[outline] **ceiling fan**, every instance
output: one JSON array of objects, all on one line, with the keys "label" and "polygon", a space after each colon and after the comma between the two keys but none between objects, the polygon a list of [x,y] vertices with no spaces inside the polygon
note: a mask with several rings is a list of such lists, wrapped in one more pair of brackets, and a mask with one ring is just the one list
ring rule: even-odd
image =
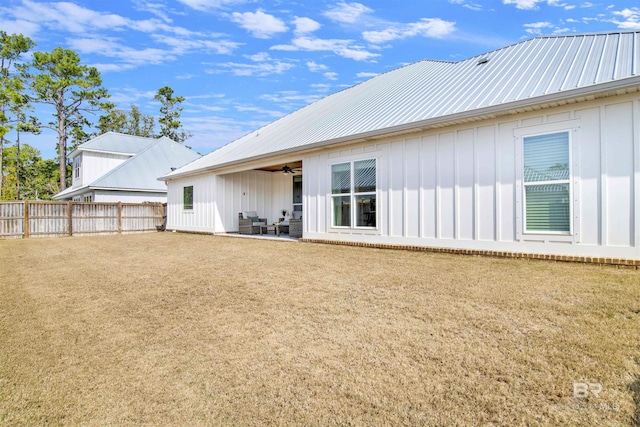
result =
[{"label": "ceiling fan", "polygon": [[298,169],[294,169],[290,167],[286,164],[285,164],[282,169],[282,173],[284,174],[291,173],[289,174],[294,174]]}]

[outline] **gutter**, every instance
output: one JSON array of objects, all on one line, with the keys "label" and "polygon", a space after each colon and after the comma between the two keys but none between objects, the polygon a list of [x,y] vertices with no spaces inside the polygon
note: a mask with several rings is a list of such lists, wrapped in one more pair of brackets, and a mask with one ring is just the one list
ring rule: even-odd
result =
[{"label": "gutter", "polygon": [[640,75],[618,80],[540,96],[451,114],[423,120],[341,137],[277,151],[257,155],[181,173],[169,174],[157,179],[161,181],[169,181],[175,178],[182,178],[271,157],[322,148],[347,142],[356,142],[374,139],[378,139],[387,135],[402,133],[408,133],[438,126],[453,124],[460,121],[469,121],[475,117],[505,115],[511,111],[564,100],[568,101],[577,98],[601,95],[608,96],[609,92],[633,88],[640,89]]}]

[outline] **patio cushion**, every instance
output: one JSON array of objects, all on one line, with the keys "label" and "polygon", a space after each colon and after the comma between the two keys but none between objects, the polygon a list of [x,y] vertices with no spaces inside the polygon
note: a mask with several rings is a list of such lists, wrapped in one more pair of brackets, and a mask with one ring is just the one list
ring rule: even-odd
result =
[{"label": "patio cushion", "polygon": [[258,217],[258,215],[256,211],[242,211],[243,219],[248,219],[251,217]]},{"label": "patio cushion", "polygon": [[293,218],[296,219],[301,219],[302,217],[302,212],[300,211],[294,211],[293,214]]},{"label": "patio cushion", "polygon": [[254,221],[253,223],[252,221],[252,226],[255,226],[266,225],[266,222],[262,221]]}]

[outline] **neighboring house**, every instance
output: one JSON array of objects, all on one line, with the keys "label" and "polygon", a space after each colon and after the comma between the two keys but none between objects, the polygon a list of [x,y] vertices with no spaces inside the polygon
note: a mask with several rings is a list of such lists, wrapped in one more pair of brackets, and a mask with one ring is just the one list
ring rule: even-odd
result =
[{"label": "neighboring house", "polygon": [[293,176],[278,172],[284,165],[300,167],[302,176],[303,238],[322,240],[422,246],[438,248],[632,259],[640,260],[640,32],[631,31],[538,37],[458,62],[424,60],[386,73],[315,102],[225,146],[165,176],[168,186],[168,229],[213,232],[236,232],[238,213],[250,209],[271,221],[277,220],[281,208],[293,209]]},{"label": "neighboring house", "polygon": [[162,176],[201,157],[200,155],[166,137],[156,139],[108,132],[78,146],[69,156],[72,162],[72,186],[55,195],[53,199],[94,202],[127,202],[131,203],[150,202],[166,202],[167,194],[166,183],[157,180]]}]

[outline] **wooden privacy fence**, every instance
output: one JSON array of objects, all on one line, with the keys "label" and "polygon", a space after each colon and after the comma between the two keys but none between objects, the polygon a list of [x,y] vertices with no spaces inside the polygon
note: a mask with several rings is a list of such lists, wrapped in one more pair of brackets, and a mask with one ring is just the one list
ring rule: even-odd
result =
[{"label": "wooden privacy fence", "polygon": [[166,205],[159,203],[143,203],[139,204],[127,203],[75,202],[16,201],[14,202],[0,202],[0,238],[62,237],[60,236],[137,233],[156,231],[164,228],[166,216]]}]

